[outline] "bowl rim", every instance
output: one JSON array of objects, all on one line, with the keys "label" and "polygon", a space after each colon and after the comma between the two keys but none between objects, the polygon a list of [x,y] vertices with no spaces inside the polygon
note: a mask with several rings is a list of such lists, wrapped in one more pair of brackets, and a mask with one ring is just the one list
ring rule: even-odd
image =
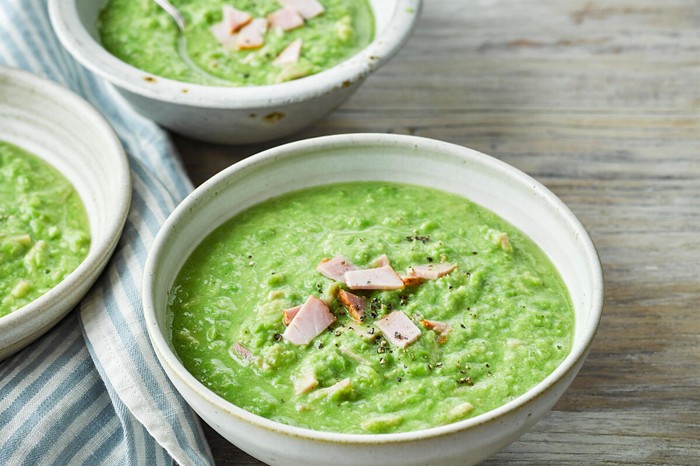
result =
[{"label": "bowl rim", "polygon": [[241,109],[287,105],[330,93],[339,88],[348,87],[361,80],[387,62],[407,41],[420,13],[423,0],[396,0],[395,8],[384,31],[376,35],[373,41],[357,54],[331,68],[300,79],[272,85],[237,87],[209,86],[173,80],[148,73],[118,59],[101,46],[90,34],[80,19],[76,6],[76,0],[49,0],[49,16],[54,29],[61,43],[75,59],[92,72],[122,89],[150,99],[188,106],[222,109]]},{"label": "bowl rim", "polygon": [[[604,282],[601,264],[597,251],[588,233],[575,215],[558,197],[536,180],[518,169],[495,158],[462,146],[423,137],[374,133],[357,133],[319,137],[293,142],[266,150],[230,166],[209,179],[184,199],[170,215],[157,235],[145,264],[142,291],[142,300],[146,327],[153,346],[162,364],[167,364],[170,370],[182,383],[195,392],[211,406],[255,427],[294,437],[335,443],[372,445],[407,442],[445,436],[493,421],[507,413],[527,409],[528,403],[553,389],[559,380],[577,372],[590,349],[602,316]],[[159,327],[152,299],[155,293],[153,282],[161,255],[171,235],[177,231],[176,226],[200,199],[205,199],[233,174],[308,149],[318,150],[319,146],[328,148],[361,144],[376,144],[398,145],[413,149],[428,148],[483,164],[537,190],[539,195],[556,207],[562,219],[578,236],[592,272],[593,293],[591,297],[591,313],[589,321],[579,342],[553,372],[532,388],[504,405],[472,418],[440,426],[408,432],[381,434],[355,434],[321,431],[287,425],[253,414],[224,399],[207,388],[190,374],[170,347]]]},{"label": "bowl rim", "polygon": [[[85,115],[94,129],[94,134],[100,134],[103,140],[104,153],[108,154],[113,165],[112,176],[116,178],[118,189],[116,193],[114,209],[109,216],[105,216],[104,234],[99,238],[95,238],[92,230],[90,248],[87,255],[79,265],[60,282],[41,296],[22,307],[0,318],[0,333],[4,333],[6,329],[19,328],[41,317],[51,306],[60,307],[53,313],[51,318],[38,327],[32,325],[32,332],[10,342],[9,346],[0,348],[0,353],[19,349],[54,325],[83,298],[84,293],[74,298],[75,302],[68,306],[71,294],[75,290],[84,287],[86,292],[99,275],[111,256],[118,243],[129,212],[131,199],[131,185],[130,170],[127,156],[119,139],[110,124],[91,104],[69,89],[55,82],[15,67],[0,66],[0,80],[17,82],[31,87],[38,93],[54,100],[62,101],[66,108],[72,108],[73,112]],[[93,214],[86,207],[86,213],[89,219]]]}]

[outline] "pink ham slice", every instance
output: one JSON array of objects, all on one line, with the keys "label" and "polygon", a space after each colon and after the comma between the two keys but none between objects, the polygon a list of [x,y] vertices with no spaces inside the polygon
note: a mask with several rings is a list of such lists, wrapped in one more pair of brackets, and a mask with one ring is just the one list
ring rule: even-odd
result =
[{"label": "pink ham slice", "polygon": [[279,0],[284,5],[290,7],[294,9],[302,16],[307,20],[315,17],[321,14],[325,11],[323,5],[316,0]]},{"label": "pink ham slice", "polygon": [[260,48],[264,43],[264,35],[267,30],[268,23],[266,19],[262,18],[255,18],[247,25],[240,30],[236,40],[236,45],[238,49],[244,50]]},{"label": "pink ham slice", "polygon": [[300,56],[302,44],[302,39],[296,39],[287,46],[277,57],[272,63],[273,65],[280,66],[296,63]]},{"label": "pink ham slice", "polygon": [[373,261],[372,265],[375,267],[379,267],[387,265],[390,265],[390,261],[386,254],[383,254]]},{"label": "pink ham slice", "polygon": [[351,270],[346,272],[344,277],[347,286],[353,290],[396,290],[404,287],[404,283],[400,276],[395,272],[391,266],[386,265],[381,267],[361,270]]},{"label": "pink ham slice", "polygon": [[410,286],[422,283],[427,280],[433,280],[446,275],[455,270],[457,266],[456,264],[442,263],[431,263],[408,268],[408,274],[402,278],[406,286]]},{"label": "pink ham slice", "polygon": [[280,29],[284,31],[288,31],[300,27],[304,24],[304,18],[294,9],[290,7],[284,7],[270,14],[267,18],[270,24],[270,27]]},{"label": "pink ham slice", "polygon": [[349,313],[354,320],[359,323],[365,321],[365,311],[367,308],[367,302],[366,298],[356,295],[341,289],[338,293],[339,299],[348,310]]},{"label": "pink ham slice", "polygon": [[448,323],[424,319],[420,322],[426,329],[433,330],[437,333],[441,335],[448,333],[451,329],[451,327]]},{"label": "pink ham slice", "polygon": [[316,270],[328,278],[338,281],[343,281],[345,273],[349,271],[357,270],[357,267],[352,263],[342,256],[337,256],[331,259],[323,259],[316,268]]},{"label": "pink ham slice", "polygon": [[395,311],[380,319],[374,323],[382,332],[385,338],[392,344],[401,348],[405,348],[410,344],[414,342],[420,337],[421,333],[420,329],[401,311]]},{"label": "pink ham slice", "polygon": [[226,5],[222,8],[223,14],[223,19],[222,23],[228,27],[229,34],[233,34],[237,32],[252,21],[253,17],[249,13],[238,10],[230,6]]},{"label": "pink ham slice", "polygon": [[225,48],[229,50],[237,50],[237,35],[230,33],[230,28],[225,22],[221,22],[217,23],[210,27],[210,31],[221,45]]},{"label": "pink ham slice", "polygon": [[285,326],[288,326],[294,318],[298,313],[302,306],[303,305],[299,305],[294,307],[282,310],[283,318],[283,322]]},{"label": "pink ham slice", "polygon": [[301,345],[307,344],[320,334],[333,323],[336,319],[324,302],[314,296],[310,296],[303,305],[284,332],[283,337],[292,344]]}]

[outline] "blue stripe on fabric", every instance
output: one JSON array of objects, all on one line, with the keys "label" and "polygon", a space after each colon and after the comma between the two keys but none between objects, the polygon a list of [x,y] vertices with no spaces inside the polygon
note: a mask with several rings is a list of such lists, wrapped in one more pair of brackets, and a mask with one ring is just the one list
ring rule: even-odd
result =
[{"label": "blue stripe on fabric", "polygon": [[[23,407],[38,393],[45,383],[44,377],[39,377],[33,382],[27,385],[24,389],[3,411],[3,416],[7,416],[11,417],[21,412]],[[8,389],[8,393],[16,384],[22,384],[21,377],[31,371],[33,374],[49,357],[50,353],[54,352],[57,346],[49,345],[41,345],[37,347],[41,349],[40,353],[35,356],[30,366],[19,371],[6,383],[3,383],[3,387]],[[60,355],[50,366],[41,372],[60,373],[69,361],[71,357],[79,352],[81,339],[79,334],[75,334],[75,341],[68,346],[65,353]],[[51,340],[57,340],[60,335],[56,331],[56,337]],[[74,332],[68,335],[72,337]]]},{"label": "blue stripe on fabric", "polygon": [[[92,361],[88,358],[84,358],[74,369],[70,371],[70,376],[65,378],[70,379],[70,383],[64,383],[57,386],[55,391],[43,399],[33,408],[37,413],[47,412],[69,393],[73,386],[78,382],[82,381],[90,372],[93,366]],[[35,426],[42,420],[40,416],[29,416],[25,421],[5,442],[3,446],[3,450],[12,450],[14,445],[20,444],[23,439],[28,436]],[[69,363],[85,349],[81,340],[76,340],[69,347],[60,360],[61,369]],[[15,401],[27,401],[32,398],[45,386],[46,382],[43,378],[39,378],[26,389],[22,396]],[[21,415],[22,407],[17,407],[17,415]],[[28,395],[25,399],[24,395]]]},{"label": "blue stripe on fabric", "polygon": [[[24,460],[24,464],[33,465],[41,463],[42,454],[49,450],[58,440],[63,434],[67,426],[72,424],[76,413],[87,410],[90,406],[98,402],[100,395],[103,391],[104,387],[104,383],[94,373],[92,383],[82,395],[73,399],[67,398],[65,408],[54,421],[55,424],[65,427],[62,429],[53,429],[43,435],[42,438],[34,439],[35,445],[33,449],[28,452]],[[94,431],[80,426],[81,435],[76,436],[73,441],[77,440],[84,443],[94,436]]]},{"label": "blue stripe on fabric", "polygon": [[[20,379],[24,378],[27,374],[35,371],[39,365],[43,364],[55,350],[54,343],[61,338],[66,337],[57,332],[53,332],[45,337],[46,341],[35,342],[26,352],[25,358],[11,358],[4,361],[0,367],[0,376],[3,380],[3,384],[0,387],[0,401],[6,398],[13,387],[21,383]],[[71,313],[63,322],[60,328],[67,327],[66,322],[77,319],[76,313]],[[30,356],[31,360],[28,365],[24,366],[27,362],[28,356]],[[41,351],[36,355],[33,354],[37,351]],[[13,372],[16,372],[11,376],[9,375]],[[17,370],[20,366],[22,370]],[[11,377],[9,380],[5,377]]]}]

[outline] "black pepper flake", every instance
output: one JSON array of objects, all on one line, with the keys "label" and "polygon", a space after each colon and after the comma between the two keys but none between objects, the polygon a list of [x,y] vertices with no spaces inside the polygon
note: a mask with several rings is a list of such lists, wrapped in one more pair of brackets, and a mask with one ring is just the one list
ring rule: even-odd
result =
[{"label": "black pepper flake", "polygon": [[319,342],[318,347],[318,349],[322,349],[324,346],[323,342]]},{"label": "black pepper flake", "polygon": [[435,364],[435,367],[440,368],[443,366],[443,363],[439,362]]},{"label": "black pepper flake", "polygon": [[403,380],[402,379],[401,377],[397,377],[396,381],[397,379],[397,383],[398,381],[399,383]]},{"label": "black pepper flake", "polygon": [[342,332],[340,330],[336,330],[334,333],[336,337],[341,335]]},{"label": "black pepper flake", "polygon": [[375,331],[374,327],[370,327],[368,331],[368,334],[373,335]]},{"label": "black pepper flake", "polygon": [[405,305],[408,303],[409,297],[406,295],[400,295],[399,297],[400,301],[400,305]]},{"label": "black pepper flake", "polygon": [[476,255],[479,253],[476,251],[472,251],[472,255]]},{"label": "black pepper flake", "polygon": [[407,337],[404,337],[400,332],[396,331],[394,334],[394,337],[398,340],[407,339]]},{"label": "black pepper flake", "polygon": [[460,328],[466,329],[465,325],[463,323],[459,325],[462,327]]},{"label": "black pepper flake", "polygon": [[427,235],[421,235],[413,234],[415,235],[406,236],[406,240],[410,242],[414,242],[419,241],[423,243],[423,244],[427,243],[430,239],[431,238]]},{"label": "black pepper flake", "polygon": [[278,333],[275,333],[273,337],[274,337],[274,340],[279,342],[280,341],[282,340],[282,335]]},{"label": "black pepper flake", "polygon": [[465,384],[471,386],[474,384],[471,378],[469,377],[463,377],[461,378],[460,378],[456,381],[460,384]]},{"label": "black pepper flake", "polygon": [[432,258],[434,257],[428,256],[427,259],[428,262],[433,262],[434,259]]}]

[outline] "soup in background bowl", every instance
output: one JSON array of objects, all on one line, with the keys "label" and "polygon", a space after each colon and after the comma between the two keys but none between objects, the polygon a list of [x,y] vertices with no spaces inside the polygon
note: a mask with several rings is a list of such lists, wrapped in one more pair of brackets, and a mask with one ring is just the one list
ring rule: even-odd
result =
[{"label": "soup in background bowl", "polygon": [[[35,156],[38,164],[51,166],[50,171],[56,170],[71,188],[55,195],[65,196],[65,205],[82,203],[85,212],[81,214],[77,205],[62,211],[66,214],[87,215],[84,233],[63,231],[56,225],[47,225],[42,245],[42,223],[51,215],[37,214],[43,220],[29,219],[27,234],[12,235],[21,254],[27,247],[26,263],[21,266],[50,276],[56,272],[54,266],[64,261],[61,250],[51,250],[52,242],[61,243],[69,250],[86,251],[85,257],[65,266],[72,269],[36,298],[0,318],[0,359],[13,353],[40,337],[76,306],[98,277],[117,244],[128,213],[131,195],[131,185],[128,161],[118,138],[104,118],[88,103],[62,86],[18,69],[0,67],[0,140]],[[37,200],[28,199],[27,207],[12,215],[33,216],[41,206],[32,206]],[[31,284],[15,283],[10,292],[19,295],[30,292]],[[19,171],[8,178],[23,184],[21,167],[13,167]],[[4,232],[0,232],[0,241],[5,242]],[[53,258],[41,256],[52,253]]]}]

